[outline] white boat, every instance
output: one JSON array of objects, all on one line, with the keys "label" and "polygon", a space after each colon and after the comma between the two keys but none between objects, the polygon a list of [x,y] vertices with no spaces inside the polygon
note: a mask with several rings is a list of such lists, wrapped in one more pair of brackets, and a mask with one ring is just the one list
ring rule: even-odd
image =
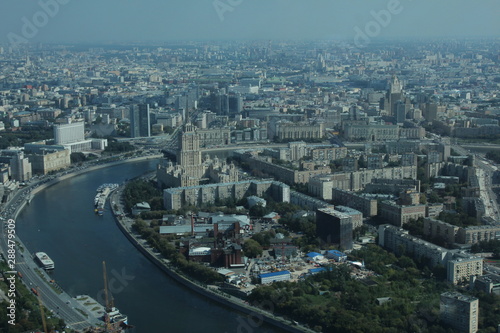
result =
[{"label": "white boat", "polygon": [[53,261],[46,253],[42,252],[37,252],[36,254],[35,252],[35,257],[43,269],[48,270],[54,269],[54,263]]},{"label": "white boat", "polygon": [[120,312],[116,307],[112,307],[110,311],[106,313],[108,314],[106,315],[108,316],[111,323],[122,323],[126,325],[128,325],[128,317],[125,315],[120,313]]}]

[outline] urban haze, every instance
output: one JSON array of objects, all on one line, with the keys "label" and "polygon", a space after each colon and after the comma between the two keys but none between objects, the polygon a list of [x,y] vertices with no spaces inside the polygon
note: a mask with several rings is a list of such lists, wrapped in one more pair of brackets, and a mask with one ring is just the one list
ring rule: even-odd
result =
[{"label": "urban haze", "polygon": [[0,332],[134,333],[197,332],[419,332],[423,333],[500,332],[500,26],[498,1],[360,0],[356,1],[240,0],[140,1],[52,0],[22,1],[5,0],[0,8]]}]

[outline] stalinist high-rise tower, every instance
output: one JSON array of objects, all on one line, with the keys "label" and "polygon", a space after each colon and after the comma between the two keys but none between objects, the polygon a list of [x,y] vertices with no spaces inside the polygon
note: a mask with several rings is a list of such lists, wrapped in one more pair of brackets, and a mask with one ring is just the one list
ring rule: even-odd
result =
[{"label": "stalinist high-rise tower", "polygon": [[204,169],[202,163],[202,156],[200,148],[200,138],[195,126],[190,123],[184,124],[184,128],[179,140],[180,140],[177,155],[178,165],[183,169],[186,176],[197,178],[202,178],[204,173]]},{"label": "stalinist high-rise tower", "polygon": [[410,100],[406,101],[405,95],[403,89],[403,84],[399,80],[396,75],[393,75],[387,92],[385,97],[381,101],[381,110],[384,110],[386,115],[391,116],[396,116],[397,106],[398,102],[402,102],[406,104]]},{"label": "stalinist high-rise tower", "polygon": [[239,178],[238,170],[232,163],[228,164],[224,161],[219,160],[216,156],[213,160],[207,155],[203,160],[200,145],[200,136],[195,126],[191,122],[184,125],[179,138],[177,154],[177,163],[175,166],[171,161],[165,160],[157,167],[157,178],[160,186],[165,187],[196,186],[200,184],[236,182]]}]

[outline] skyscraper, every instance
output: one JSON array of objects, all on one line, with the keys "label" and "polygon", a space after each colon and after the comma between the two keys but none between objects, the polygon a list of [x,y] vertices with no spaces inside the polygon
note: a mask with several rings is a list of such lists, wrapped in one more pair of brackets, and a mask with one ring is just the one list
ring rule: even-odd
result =
[{"label": "skyscraper", "polygon": [[151,126],[150,121],[149,104],[140,104],[138,105],[132,105],[130,108],[130,125],[131,137],[135,138],[136,137],[148,137],[151,135],[150,130]]},{"label": "skyscraper", "polygon": [[183,167],[201,166],[202,161],[202,157],[200,147],[200,142],[199,134],[195,131],[195,126],[188,122],[184,127],[183,132],[180,137],[180,142],[178,154],[178,164]]},{"label": "skyscraper", "polygon": [[395,74],[393,76],[389,85],[389,89],[385,97],[381,101],[381,108],[385,111],[388,116],[396,116],[396,104],[400,101],[405,102],[405,98],[403,90],[403,86]]},{"label": "skyscraper", "polygon": [[405,119],[406,121],[407,105],[403,101],[399,100],[395,103],[394,108],[395,114],[394,114],[396,118],[396,122],[399,124],[400,123],[404,123]]}]

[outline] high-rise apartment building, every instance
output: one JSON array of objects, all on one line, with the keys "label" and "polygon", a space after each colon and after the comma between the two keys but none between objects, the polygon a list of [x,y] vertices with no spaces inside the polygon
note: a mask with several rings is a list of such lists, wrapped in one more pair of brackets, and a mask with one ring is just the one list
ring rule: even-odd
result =
[{"label": "high-rise apartment building", "polygon": [[440,310],[441,320],[446,324],[461,332],[473,333],[478,331],[479,309],[479,300],[476,298],[468,296],[455,292],[447,292],[440,295]]},{"label": "high-rise apartment building", "polygon": [[23,182],[29,180],[32,176],[32,166],[27,157],[25,157],[23,151],[17,151],[12,155],[10,162],[11,173],[12,179]]}]

